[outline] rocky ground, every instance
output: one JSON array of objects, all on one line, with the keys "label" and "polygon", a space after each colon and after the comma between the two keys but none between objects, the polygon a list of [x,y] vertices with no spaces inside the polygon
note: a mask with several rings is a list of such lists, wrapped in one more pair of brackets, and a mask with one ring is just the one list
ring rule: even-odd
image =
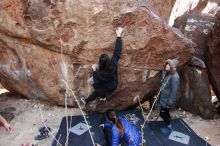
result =
[{"label": "rocky ground", "polygon": [[[65,114],[64,107],[54,106],[47,103],[37,101],[37,100],[18,99],[16,95],[10,93],[0,94],[0,112],[5,113],[9,112],[14,114],[14,118],[10,122],[13,129],[12,133],[8,134],[3,127],[0,127],[0,146],[19,146],[22,144],[37,144],[40,146],[47,146],[51,145],[52,140],[52,136],[45,140],[39,141],[35,141],[34,138],[38,133],[38,128],[46,124],[52,128],[52,135],[55,135],[59,127],[62,118]],[[172,115],[175,117],[182,117],[190,126],[197,134],[203,138],[208,140],[208,142],[214,146],[220,146],[220,119],[217,115],[215,120],[204,120],[199,117],[179,109],[180,110],[172,111]],[[69,116],[70,115],[77,115],[81,114],[80,110],[75,108],[68,108],[67,112]],[[154,116],[158,114],[155,112],[151,116],[152,120]]]}]

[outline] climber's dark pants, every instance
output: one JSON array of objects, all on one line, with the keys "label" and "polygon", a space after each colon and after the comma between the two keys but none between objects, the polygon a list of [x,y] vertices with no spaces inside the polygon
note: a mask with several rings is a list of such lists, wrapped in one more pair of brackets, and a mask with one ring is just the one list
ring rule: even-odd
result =
[{"label": "climber's dark pants", "polygon": [[164,122],[166,125],[170,125],[170,119],[169,108],[160,107],[160,115],[164,121]]},{"label": "climber's dark pants", "polygon": [[[111,128],[105,128],[103,129],[104,137],[106,142],[106,146],[111,146],[112,144],[111,145],[112,141],[112,133]],[[100,123],[101,124],[108,122],[106,117],[104,114],[103,116]]]}]

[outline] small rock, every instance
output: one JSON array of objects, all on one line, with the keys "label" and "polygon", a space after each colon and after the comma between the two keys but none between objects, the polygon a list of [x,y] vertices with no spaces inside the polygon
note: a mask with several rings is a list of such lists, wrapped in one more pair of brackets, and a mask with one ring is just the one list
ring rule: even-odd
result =
[{"label": "small rock", "polygon": [[184,110],[183,113],[184,117],[186,114],[186,112]]},{"label": "small rock", "polygon": [[209,136],[205,136],[205,140],[208,141],[210,141],[210,137]]},{"label": "small rock", "polygon": [[37,108],[38,108],[38,104],[37,106],[36,104],[32,107]]}]

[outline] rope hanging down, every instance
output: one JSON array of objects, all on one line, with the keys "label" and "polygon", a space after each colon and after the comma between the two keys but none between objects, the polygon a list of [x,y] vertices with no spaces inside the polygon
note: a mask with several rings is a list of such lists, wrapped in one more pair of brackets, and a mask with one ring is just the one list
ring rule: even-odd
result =
[{"label": "rope hanging down", "polygon": [[[161,92],[165,87],[170,79],[170,75],[165,83],[163,83],[158,92],[153,98],[155,99],[149,112],[147,116],[144,115],[143,107],[142,106],[139,98],[138,97],[139,101],[139,104],[141,108],[142,112],[142,115],[144,119],[143,125],[142,123],[141,127],[142,141],[142,146],[143,146],[144,142],[144,134],[143,130],[146,123],[147,123],[150,116],[154,107],[154,106],[156,103]],[[164,79],[165,78],[161,79],[164,80]]]}]

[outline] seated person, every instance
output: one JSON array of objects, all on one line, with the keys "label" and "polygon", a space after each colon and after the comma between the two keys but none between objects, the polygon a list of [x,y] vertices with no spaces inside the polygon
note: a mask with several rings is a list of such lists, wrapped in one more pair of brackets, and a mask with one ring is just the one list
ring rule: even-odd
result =
[{"label": "seated person", "polygon": [[[100,127],[106,129],[110,129],[111,140],[110,145],[108,142],[107,145],[112,146],[120,146],[118,145],[122,143],[121,142],[122,138],[129,146],[141,146],[142,144],[141,135],[137,128],[132,124],[123,118],[119,116],[118,117],[116,113],[114,110],[110,110],[106,112],[107,121],[109,121],[105,123],[100,125]],[[110,141],[107,136],[106,138],[106,141]],[[103,132],[107,132],[109,131],[105,131]]]}]

